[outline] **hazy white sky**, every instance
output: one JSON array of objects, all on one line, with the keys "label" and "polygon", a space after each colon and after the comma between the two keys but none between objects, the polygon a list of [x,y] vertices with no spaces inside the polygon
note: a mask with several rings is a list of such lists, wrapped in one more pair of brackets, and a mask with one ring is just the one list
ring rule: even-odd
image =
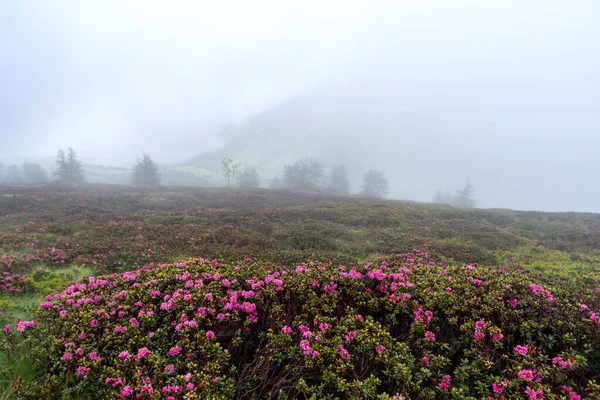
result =
[{"label": "hazy white sky", "polygon": [[530,155],[542,160],[530,166],[537,168],[556,159],[556,154],[579,152],[584,155],[570,161],[566,179],[599,170],[593,147],[600,148],[600,3],[596,0],[421,0],[399,1],[315,0],[293,1],[271,0],[240,1],[76,0],[4,0],[0,5],[0,140],[0,162],[7,163],[53,155],[59,147],[74,146],[83,159],[126,165],[143,148],[161,162],[179,162],[220,144],[215,133],[222,124],[241,120],[298,94],[323,91],[336,84],[356,87],[351,96],[360,96],[361,87],[377,83],[401,89],[403,84],[421,84],[438,89],[449,101],[434,107],[465,109],[485,105],[494,118],[487,120],[488,129],[472,139],[493,153],[495,140],[520,140],[517,144],[548,151]]}]

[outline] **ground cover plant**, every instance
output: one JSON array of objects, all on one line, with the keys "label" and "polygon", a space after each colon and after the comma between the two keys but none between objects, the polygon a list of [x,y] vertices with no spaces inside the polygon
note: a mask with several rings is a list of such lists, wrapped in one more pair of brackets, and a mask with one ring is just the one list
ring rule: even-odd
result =
[{"label": "ground cover plant", "polygon": [[215,190],[85,185],[81,186],[47,185],[2,188],[0,228],[0,309],[4,333],[1,341],[0,376],[4,398],[202,398],[479,398],[571,399],[600,397],[600,353],[600,216],[592,214],[515,212],[506,210],[462,210],[446,206],[374,201],[321,195],[317,193],[262,190]]}]

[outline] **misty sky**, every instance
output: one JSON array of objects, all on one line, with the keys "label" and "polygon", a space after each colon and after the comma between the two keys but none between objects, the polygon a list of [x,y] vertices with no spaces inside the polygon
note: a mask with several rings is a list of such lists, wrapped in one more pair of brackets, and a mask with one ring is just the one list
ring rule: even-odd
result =
[{"label": "misty sky", "polygon": [[[359,122],[362,111],[373,116],[381,109],[393,110],[395,103],[414,104],[426,115],[444,114],[437,126],[433,117],[426,122],[432,141],[429,170],[447,170],[448,161],[432,166],[436,158],[456,146],[455,181],[414,183],[415,193],[406,197],[426,201],[437,187],[451,188],[470,175],[480,190],[482,206],[591,211],[600,212],[600,6],[597,0],[433,0],[391,1],[313,0],[293,1],[271,0],[240,1],[64,0],[5,0],[0,3],[0,160],[3,164],[53,156],[59,147],[73,146],[84,161],[129,166],[143,148],[161,163],[179,163],[223,144],[217,133],[226,123],[242,125],[248,117],[275,107],[289,99],[309,94],[317,98],[333,98],[341,104],[360,104],[351,110]],[[420,127],[388,135],[385,149],[403,146]],[[363,92],[380,92],[364,101]],[[431,173],[419,177],[420,181],[433,179]],[[464,147],[468,145],[474,152],[465,156]],[[444,145],[436,148],[437,136]]]}]

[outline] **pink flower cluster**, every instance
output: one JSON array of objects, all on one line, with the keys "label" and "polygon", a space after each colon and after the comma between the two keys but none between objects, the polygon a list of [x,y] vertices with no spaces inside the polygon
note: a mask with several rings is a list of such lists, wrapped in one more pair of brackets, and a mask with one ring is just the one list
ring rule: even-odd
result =
[{"label": "pink flower cluster", "polygon": [[528,347],[526,346],[517,345],[514,349],[515,352],[523,356],[526,356],[528,353]]},{"label": "pink flower cluster", "polygon": [[544,297],[549,301],[547,302],[553,302],[554,298],[554,296],[547,290],[541,286],[533,283],[529,285],[529,289],[535,294],[540,295]]},{"label": "pink flower cluster", "polygon": [[567,360],[563,360],[563,358],[559,356],[552,358],[552,360],[553,364],[558,365],[562,368],[565,369],[570,370],[574,370],[577,363],[573,357],[569,357],[569,359]]},{"label": "pink flower cluster", "polygon": [[445,389],[450,389],[451,377],[450,375],[445,375],[442,379],[442,381],[439,385],[440,388]]},{"label": "pink flower cluster", "polygon": [[485,337],[485,333],[483,333],[487,330],[487,326],[485,322],[481,320],[475,322],[475,326],[474,337],[475,341],[479,341],[483,339]]},{"label": "pink flower cluster", "polygon": [[566,386],[562,386],[562,388],[569,396],[569,400],[581,400],[581,396],[574,392],[572,387],[569,387],[565,385]]},{"label": "pink flower cluster", "polygon": [[525,392],[528,396],[529,400],[540,400],[544,399],[544,395],[542,390],[535,390],[528,386],[527,385]]},{"label": "pink flower cluster", "polygon": [[31,328],[35,326],[37,322],[33,321],[17,321],[17,330],[22,333],[23,332],[28,328]]}]

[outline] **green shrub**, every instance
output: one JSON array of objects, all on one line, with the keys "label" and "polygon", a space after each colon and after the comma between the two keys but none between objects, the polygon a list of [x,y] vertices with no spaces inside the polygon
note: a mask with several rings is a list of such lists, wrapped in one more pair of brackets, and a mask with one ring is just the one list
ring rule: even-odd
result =
[{"label": "green shrub", "polygon": [[23,332],[46,373],[41,380],[23,382],[18,395],[27,398],[103,398],[130,397],[151,398],[150,391],[163,398],[373,398],[421,398],[425,399],[462,398],[467,399],[500,398],[493,385],[507,398],[525,398],[527,390],[566,397],[563,385],[588,398],[598,398],[600,326],[595,315],[600,309],[599,292],[575,280],[563,284],[537,286],[538,279],[519,268],[492,268],[435,264],[425,252],[413,252],[376,260],[357,267],[344,267],[334,263],[308,262],[297,266],[275,267],[248,259],[244,263],[219,265],[216,261],[206,260],[144,268],[137,271],[97,278],[72,286],[42,304],[34,325]]}]

